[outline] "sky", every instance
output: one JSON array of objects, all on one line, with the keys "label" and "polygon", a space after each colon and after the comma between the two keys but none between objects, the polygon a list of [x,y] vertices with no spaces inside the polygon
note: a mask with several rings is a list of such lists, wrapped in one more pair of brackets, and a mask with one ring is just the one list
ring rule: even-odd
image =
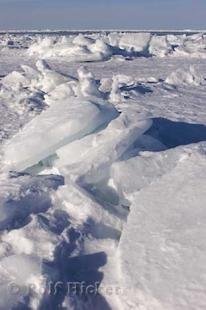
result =
[{"label": "sky", "polygon": [[206,0],[102,0],[12,0],[0,0],[0,30],[23,29],[27,30],[34,29],[132,29],[136,30],[141,29],[166,29],[206,29]]}]

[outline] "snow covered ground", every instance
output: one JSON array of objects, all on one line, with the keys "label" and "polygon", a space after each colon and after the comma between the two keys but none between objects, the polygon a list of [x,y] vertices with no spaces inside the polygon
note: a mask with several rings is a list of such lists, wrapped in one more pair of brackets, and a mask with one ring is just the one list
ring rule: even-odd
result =
[{"label": "snow covered ground", "polygon": [[131,309],[159,310],[206,309],[206,248],[205,244],[206,224],[206,39],[205,33],[185,34],[96,32],[90,33],[61,35],[56,33],[44,34],[0,34],[0,188],[1,205],[0,210],[0,309],[49,309],[124,310]]}]

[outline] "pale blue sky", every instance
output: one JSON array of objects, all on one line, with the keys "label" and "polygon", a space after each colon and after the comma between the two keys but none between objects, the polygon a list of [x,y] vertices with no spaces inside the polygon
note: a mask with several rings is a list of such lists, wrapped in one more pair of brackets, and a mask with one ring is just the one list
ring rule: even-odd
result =
[{"label": "pale blue sky", "polygon": [[130,29],[206,29],[206,0],[114,0],[21,0],[0,0],[0,29],[84,29],[101,29],[123,29],[125,28]]}]

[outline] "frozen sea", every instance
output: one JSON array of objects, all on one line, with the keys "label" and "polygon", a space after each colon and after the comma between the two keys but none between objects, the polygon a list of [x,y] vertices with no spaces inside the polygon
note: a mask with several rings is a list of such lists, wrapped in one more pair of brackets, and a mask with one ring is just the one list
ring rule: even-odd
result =
[{"label": "frozen sea", "polygon": [[206,308],[206,243],[206,72],[206,34],[198,32],[127,31],[17,32],[0,32],[0,202],[0,309],[31,309],[138,310],[202,310]]}]

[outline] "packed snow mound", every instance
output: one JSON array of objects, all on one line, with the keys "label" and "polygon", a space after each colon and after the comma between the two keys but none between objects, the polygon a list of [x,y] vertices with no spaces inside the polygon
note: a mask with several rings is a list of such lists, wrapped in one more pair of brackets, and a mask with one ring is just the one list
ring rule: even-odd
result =
[{"label": "packed snow mound", "polygon": [[[153,181],[150,185],[146,186],[133,197],[130,213],[121,238],[119,248],[121,274],[120,276],[124,294],[120,295],[123,305],[123,309],[137,309],[140,304],[143,309],[157,309],[178,310],[195,308],[202,309],[206,306],[206,297],[204,292],[206,281],[202,276],[206,271],[205,261],[206,257],[206,249],[204,238],[206,233],[205,206],[206,198],[205,194],[206,170],[206,144],[201,144],[182,147],[167,151],[168,158],[163,159],[162,165],[168,168],[162,176]],[[153,173],[152,168],[157,164],[152,155],[149,160],[152,169],[147,168],[149,173]],[[177,161],[177,153],[179,158]]]},{"label": "packed snow mound", "polygon": [[52,38],[46,37],[42,39],[38,39],[38,41],[34,43],[29,47],[28,52],[30,56],[34,55],[43,56],[44,58],[55,57],[63,57],[63,56],[72,61],[100,61],[109,58],[112,54],[111,48],[100,38],[94,39],[86,37],[80,34],[76,37],[72,38],[61,37],[55,40]]},{"label": "packed snow mound", "polygon": [[57,149],[66,144],[81,138],[90,133],[102,125],[108,122],[118,114],[116,110],[108,103],[100,99],[90,100],[82,98],[75,98],[69,97],[69,98],[51,106],[30,122],[16,135],[6,144],[4,154],[5,162],[15,170],[23,170],[37,163],[50,155],[54,154]]},{"label": "packed snow mound", "polygon": [[165,82],[168,84],[176,86],[185,86],[189,85],[198,86],[202,84],[204,79],[203,78],[200,74],[198,74],[194,67],[195,66],[190,66],[188,71],[181,68],[173,72],[166,78]]}]

